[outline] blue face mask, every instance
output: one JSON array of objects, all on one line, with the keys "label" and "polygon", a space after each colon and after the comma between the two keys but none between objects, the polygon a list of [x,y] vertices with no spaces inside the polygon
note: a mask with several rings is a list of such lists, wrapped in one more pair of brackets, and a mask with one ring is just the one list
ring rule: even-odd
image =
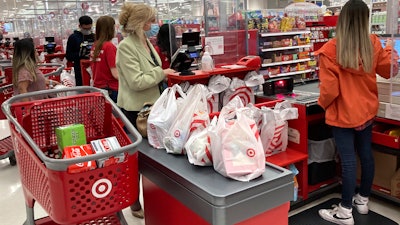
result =
[{"label": "blue face mask", "polygon": [[154,36],[158,34],[159,30],[159,25],[157,24],[151,24],[151,29],[147,31],[145,31],[146,36],[149,38]]}]

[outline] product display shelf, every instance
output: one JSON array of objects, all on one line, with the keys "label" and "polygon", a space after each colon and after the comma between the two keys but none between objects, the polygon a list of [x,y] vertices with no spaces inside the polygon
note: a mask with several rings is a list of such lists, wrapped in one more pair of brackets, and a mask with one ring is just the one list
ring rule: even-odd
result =
[{"label": "product display shelf", "polygon": [[387,1],[381,1],[377,2],[373,2],[371,8],[371,33],[378,34],[384,34],[388,32],[386,32],[387,10]]},{"label": "product display shelf", "polygon": [[[388,125],[390,127],[400,127],[400,121],[398,120],[389,119],[381,117],[375,117],[375,126],[373,129],[372,137],[373,149],[376,152],[378,148],[380,152],[398,157],[396,158],[400,161],[400,141],[398,136],[392,136],[374,128],[384,125]],[[388,200],[392,201],[396,203],[400,204],[400,198],[391,195],[391,190],[387,188],[379,186],[374,184],[372,188],[373,189],[373,193]],[[381,166],[380,164],[375,166]],[[380,168],[375,168],[378,169]]]},{"label": "product display shelf", "polygon": [[259,54],[262,60],[262,66],[260,73],[264,75],[265,79],[290,76],[301,77],[301,79],[296,79],[294,80],[302,82],[302,79],[308,79],[313,77],[314,69],[312,65],[314,60],[310,53],[312,52],[313,45],[310,41],[311,30],[307,29],[305,30],[296,30],[284,32],[263,32],[259,34]]}]

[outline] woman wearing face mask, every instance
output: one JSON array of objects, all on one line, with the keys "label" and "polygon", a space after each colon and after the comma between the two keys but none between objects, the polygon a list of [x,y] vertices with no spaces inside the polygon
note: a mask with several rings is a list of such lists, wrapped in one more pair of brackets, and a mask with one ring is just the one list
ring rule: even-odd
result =
[{"label": "woman wearing face mask", "polygon": [[[119,17],[120,24],[123,26],[123,31],[128,35],[120,43],[117,50],[116,62],[119,78],[119,88],[117,104],[133,125],[136,126],[136,119],[138,113],[146,102],[154,103],[160,95],[159,84],[166,78],[167,74],[175,72],[173,69],[161,69],[161,61],[156,51],[146,36],[145,32],[150,30],[152,25],[156,22],[155,17],[156,13],[155,9],[145,4],[123,3]],[[132,214],[136,217],[143,218],[143,211],[138,198],[136,203],[131,206]]]},{"label": "woman wearing face mask", "polygon": [[160,27],[157,23],[152,23],[151,26],[150,30],[146,31],[145,32],[146,37],[148,38],[153,45],[154,46],[156,46],[156,40],[157,42],[156,35],[159,33]]}]

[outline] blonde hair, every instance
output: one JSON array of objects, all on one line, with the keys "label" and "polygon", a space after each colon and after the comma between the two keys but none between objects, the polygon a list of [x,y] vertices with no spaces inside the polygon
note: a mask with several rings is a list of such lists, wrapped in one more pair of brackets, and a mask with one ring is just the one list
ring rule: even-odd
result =
[{"label": "blonde hair", "polygon": [[156,10],[152,7],[148,5],[144,4],[138,4],[126,2],[121,8],[121,11],[119,15],[119,23],[123,26],[122,31],[128,34],[135,34],[142,37],[144,33],[143,28],[146,22],[150,21],[155,19],[156,14]]},{"label": "blonde hair", "polygon": [[345,68],[350,68],[358,70],[361,64],[365,72],[372,72],[373,56],[373,45],[372,45],[369,33],[369,7],[361,0],[349,0],[344,6],[341,11],[336,28],[336,40],[337,38],[336,56],[338,64]]},{"label": "blonde hair", "polygon": [[15,42],[14,46],[14,50],[12,64],[12,70],[13,76],[12,80],[14,86],[18,85],[19,76],[18,78],[19,72],[22,68],[26,68],[31,75],[34,82],[36,79],[37,57],[35,50],[35,47],[32,38],[26,38]]}]

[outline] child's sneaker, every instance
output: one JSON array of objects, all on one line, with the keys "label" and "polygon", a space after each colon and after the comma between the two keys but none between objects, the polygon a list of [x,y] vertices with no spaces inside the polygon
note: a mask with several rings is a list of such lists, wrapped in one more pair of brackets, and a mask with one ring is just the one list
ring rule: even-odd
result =
[{"label": "child's sneaker", "polygon": [[337,207],[337,205],[333,205],[333,209],[323,209],[319,210],[319,214],[323,219],[331,222],[334,223],[342,225],[354,225],[354,221],[352,213],[352,209],[349,209],[342,207],[340,203]]},{"label": "child's sneaker", "polygon": [[369,201],[368,197],[364,197],[359,194],[356,194],[353,198],[353,205],[357,210],[360,214],[368,214],[369,209],[368,208],[368,201]]}]

